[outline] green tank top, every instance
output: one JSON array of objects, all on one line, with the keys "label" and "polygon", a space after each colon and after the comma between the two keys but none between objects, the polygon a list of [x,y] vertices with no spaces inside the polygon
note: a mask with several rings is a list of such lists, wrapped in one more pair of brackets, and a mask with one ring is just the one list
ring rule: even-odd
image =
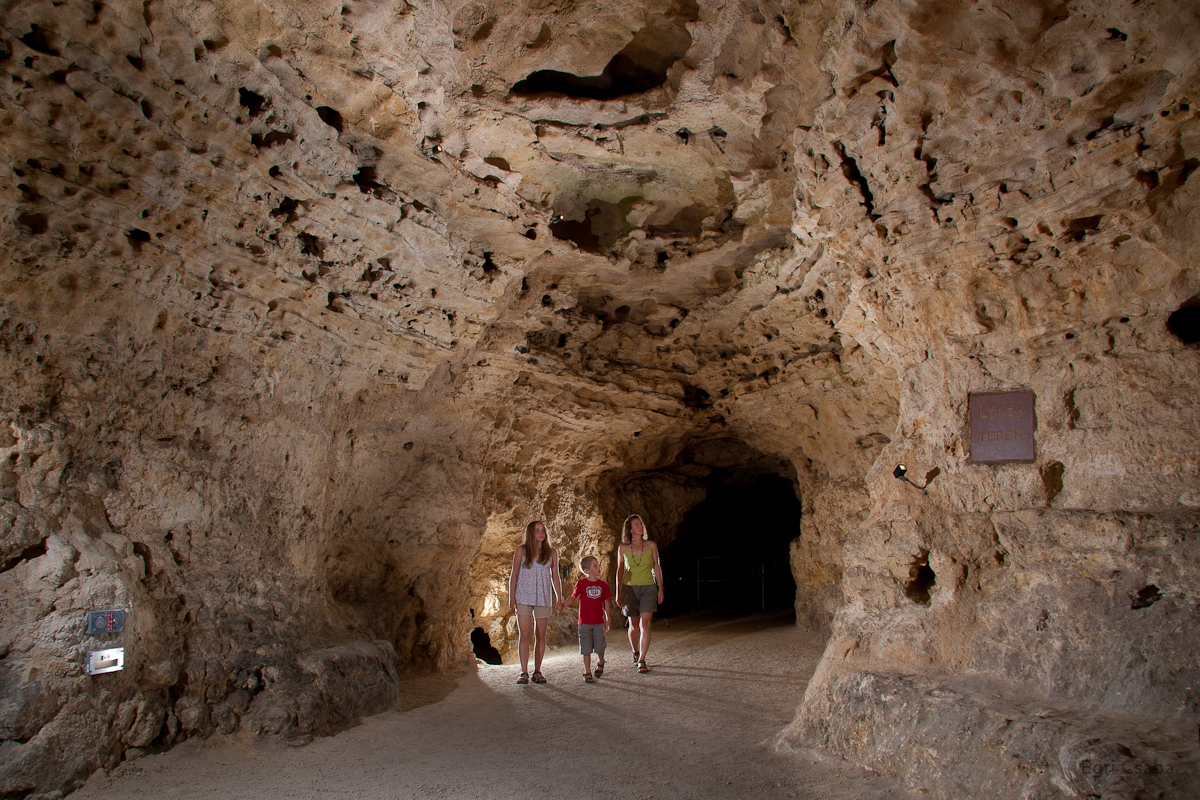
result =
[{"label": "green tank top", "polygon": [[655,581],[652,574],[654,563],[654,555],[648,547],[640,554],[633,554],[630,548],[625,550],[624,555],[625,573],[624,577],[626,585],[654,585]]}]

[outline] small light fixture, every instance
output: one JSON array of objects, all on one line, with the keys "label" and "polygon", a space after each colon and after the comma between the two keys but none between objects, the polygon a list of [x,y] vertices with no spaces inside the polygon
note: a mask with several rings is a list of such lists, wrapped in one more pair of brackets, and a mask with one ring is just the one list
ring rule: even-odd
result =
[{"label": "small light fixture", "polygon": [[549,225],[554,225],[562,222],[566,219],[560,214],[556,214],[551,216]]},{"label": "small light fixture", "polygon": [[422,151],[426,157],[433,158],[443,152],[443,146],[438,142],[433,142],[427,144]]},{"label": "small light fixture", "polygon": [[906,483],[923,492],[923,494],[928,495],[926,488],[915,484],[906,476],[907,468],[905,464],[899,463],[893,471],[893,476],[897,479]]}]

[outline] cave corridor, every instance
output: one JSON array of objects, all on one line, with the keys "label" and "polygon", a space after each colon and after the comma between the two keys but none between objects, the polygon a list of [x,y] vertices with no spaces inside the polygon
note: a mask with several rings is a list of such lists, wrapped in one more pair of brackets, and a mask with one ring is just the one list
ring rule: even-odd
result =
[{"label": "cave corridor", "polygon": [[[1169,0],[972,3],[961,0],[613,0],[602,5],[488,0],[325,0],[201,3],[178,0],[36,0],[0,4],[0,798],[54,800],[141,758],[230,740],[330,746],[354,725],[413,710],[415,685],[459,710],[490,696],[498,729],[518,730],[499,709],[534,710],[552,728],[588,706],[548,714],[555,693],[512,694],[515,625],[506,588],[515,545],[530,520],[544,520],[571,586],[589,553],[611,580],[621,521],[639,512],[661,548],[669,593],[661,614],[663,668],[645,677],[616,672],[605,690],[741,720],[747,743],[773,742],[771,784],[780,796],[823,796],[801,773],[828,758],[926,798],[1200,797],[1200,131],[1200,5]],[[754,787],[719,741],[677,735],[675,767],[693,757]],[[758,616],[751,658],[721,621]],[[558,613],[548,625],[552,648],[575,641],[574,619]],[[478,628],[505,664],[477,668],[471,641]]]},{"label": "cave corridor", "polygon": [[767,474],[732,476],[715,472],[703,480],[708,496],[685,515],[671,544],[660,551],[665,570],[670,570],[671,603],[660,610],[659,617],[670,617],[701,611],[737,614],[764,613],[794,606],[796,587],[791,571],[790,543],[801,534],[801,509],[791,482],[779,476]]}]

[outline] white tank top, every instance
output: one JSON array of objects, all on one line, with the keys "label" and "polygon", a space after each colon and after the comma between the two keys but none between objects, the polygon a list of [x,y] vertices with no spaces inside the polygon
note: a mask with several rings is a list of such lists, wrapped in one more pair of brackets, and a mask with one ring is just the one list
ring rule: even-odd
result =
[{"label": "white tank top", "polygon": [[544,565],[534,561],[528,567],[523,564],[523,555],[515,592],[515,603],[533,606],[550,606],[553,602],[553,588],[551,576],[551,563],[553,559],[548,559]]}]

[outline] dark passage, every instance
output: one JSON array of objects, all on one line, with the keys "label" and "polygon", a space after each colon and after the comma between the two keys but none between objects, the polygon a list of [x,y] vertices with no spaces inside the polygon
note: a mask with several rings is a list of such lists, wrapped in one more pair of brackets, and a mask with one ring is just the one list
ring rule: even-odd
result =
[{"label": "dark passage", "polygon": [[670,617],[703,610],[749,613],[793,608],[796,588],[790,566],[790,542],[800,535],[801,506],[791,482],[775,474],[737,475],[718,469],[703,480],[709,496],[684,516],[676,538],[660,553],[667,580],[667,597],[657,616]]},{"label": "dark passage", "polygon": [[499,651],[492,645],[489,634],[481,627],[475,627],[472,631],[471,636],[472,648],[476,658],[490,665],[500,665],[502,661]]}]

